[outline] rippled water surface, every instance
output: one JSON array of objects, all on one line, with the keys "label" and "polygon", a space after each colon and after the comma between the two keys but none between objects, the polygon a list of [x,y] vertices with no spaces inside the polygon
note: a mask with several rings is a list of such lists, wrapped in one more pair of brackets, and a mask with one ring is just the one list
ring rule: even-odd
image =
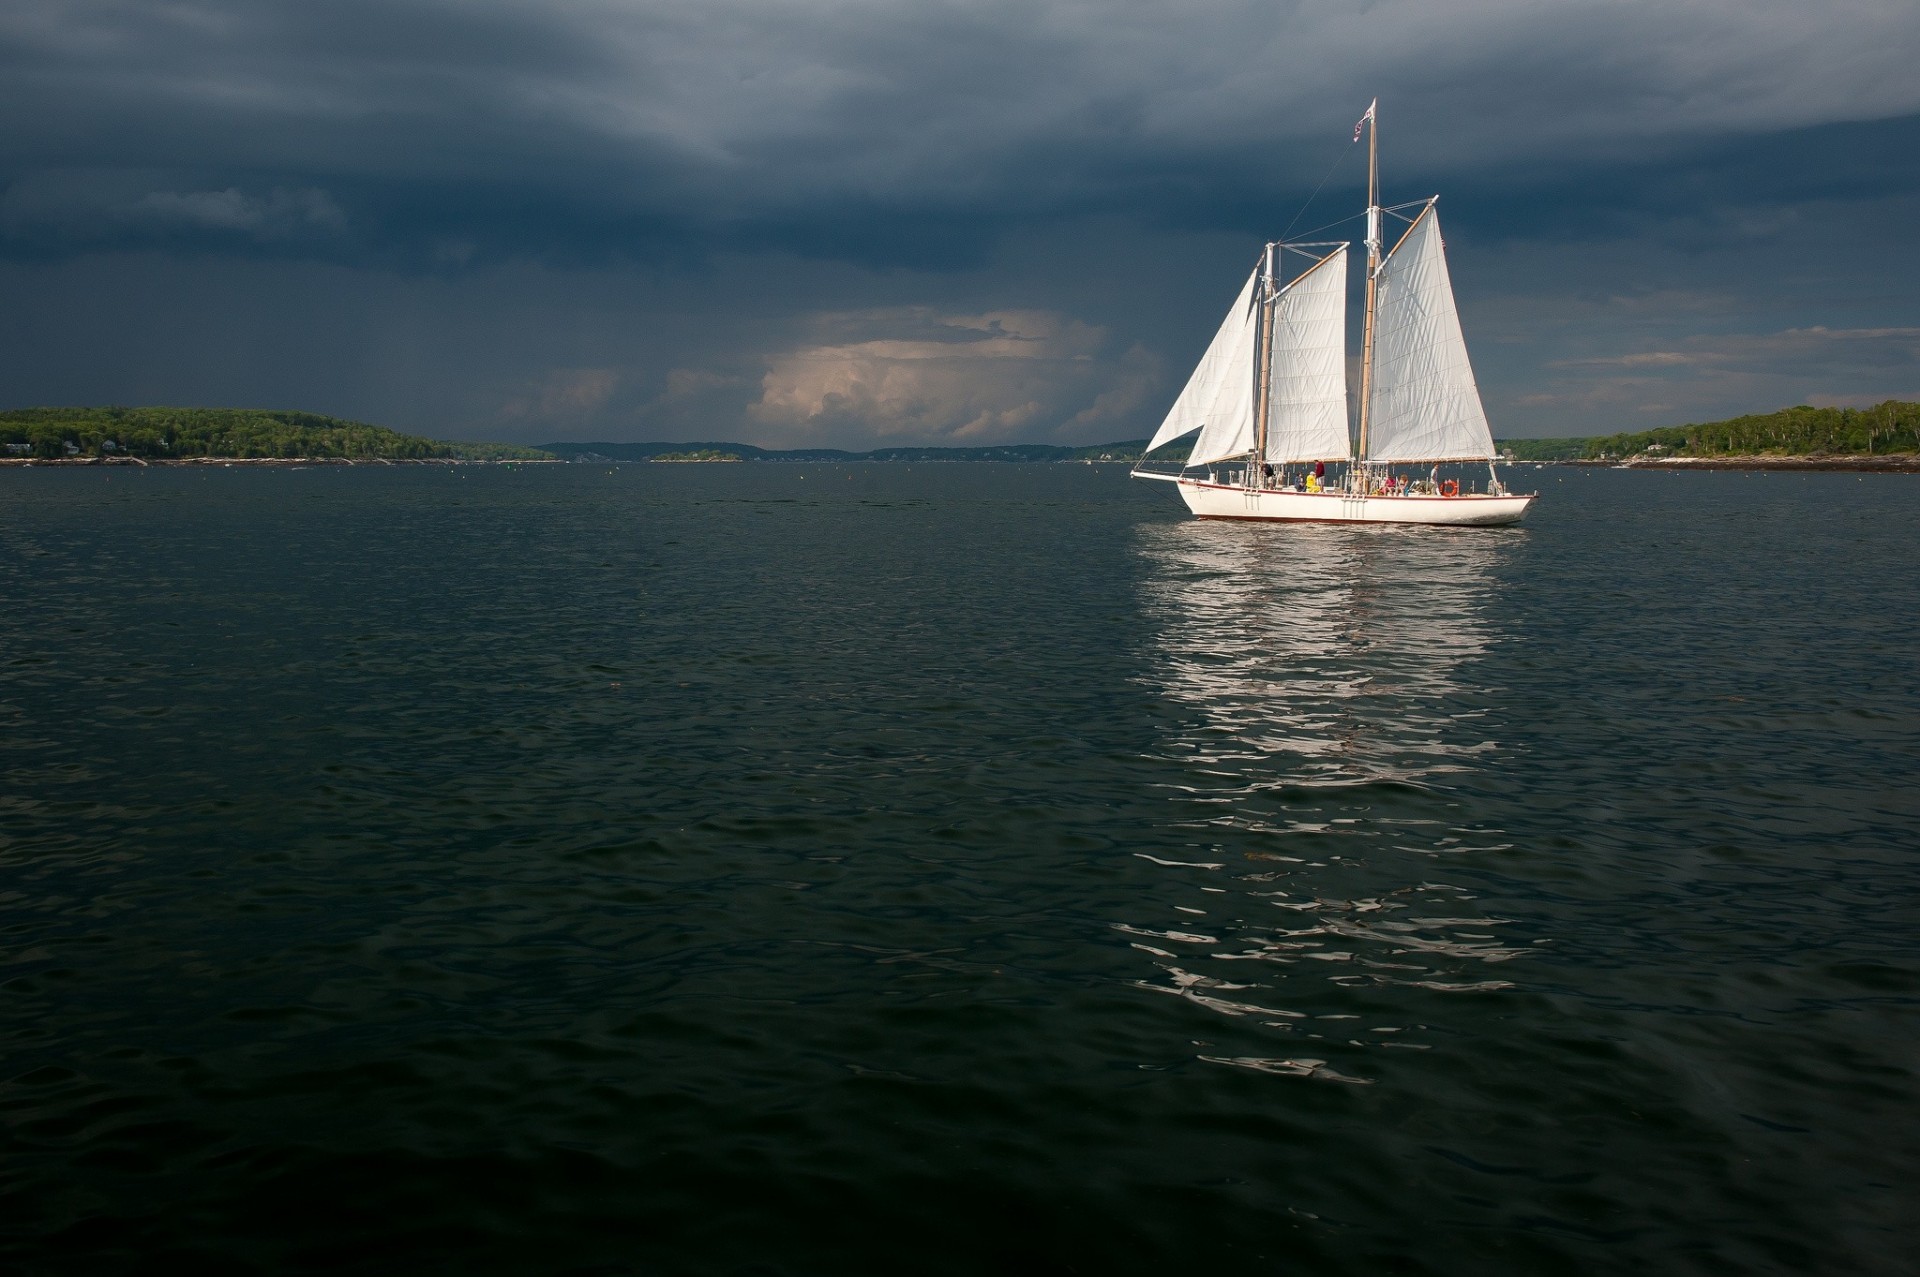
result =
[{"label": "rippled water surface", "polygon": [[702,466],[6,471],[0,482],[0,1257],[13,1270],[664,1272],[1907,1273],[1917,1258],[1920,948],[1919,481],[1906,477],[1522,471],[1547,494],[1524,528],[1464,531],[1201,524],[1115,466]]}]

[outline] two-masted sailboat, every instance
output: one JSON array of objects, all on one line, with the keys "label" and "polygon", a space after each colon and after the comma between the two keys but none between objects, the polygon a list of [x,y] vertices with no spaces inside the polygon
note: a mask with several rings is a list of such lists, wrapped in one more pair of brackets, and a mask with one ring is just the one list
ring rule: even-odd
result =
[{"label": "two-masted sailboat", "polygon": [[[1220,519],[1478,525],[1511,524],[1521,519],[1536,496],[1508,493],[1497,478],[1493,440],[1465,348],[1433,198],[1388,209],[1378,204],[1377,102],[1362,119],[1369,141],[1366,302],[1357,430],[1349,428],[1347,373],[1347,242],[1269,243],[1147,452],[1197,431],[1199,437],[1179,474],[1134,469],[1137,477],[1172,481],[1195,516]],[[1480,461],[1488,466],[1485,487],[1440,474],[1441,464]],[[1388,216],[1407,224],[1393,248],[1383,254],[1382,226]]]}]

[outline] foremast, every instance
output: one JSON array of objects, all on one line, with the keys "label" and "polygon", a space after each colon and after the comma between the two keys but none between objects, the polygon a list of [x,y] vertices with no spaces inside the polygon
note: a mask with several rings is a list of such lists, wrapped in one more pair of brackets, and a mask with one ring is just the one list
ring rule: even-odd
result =
[{"label": "foremast", "polygon": [[1368,253],[1358,432],[1355,461],[1364,465],[1369,453],[1369,415],[1374,356],[1377,284],[1381,255],[1381,209],[1378,203],[1377,174],[1377,97],[1371,104],[1360,122],[1367,127],[1369,143],[1369,195],[1366,242]]},{"label": "foremast", "polygon": [[1255,361],[1255,416],[1254,449],[1247,468],[1247,482],[1249,487],[1264,488],[1271,412],[1270,400],[1273,350],[1273,309],[1276,293],[1276,245],[1271,242],[1265,246],[1258,289],[1259,311],[1257,322],[1257,357]]}]

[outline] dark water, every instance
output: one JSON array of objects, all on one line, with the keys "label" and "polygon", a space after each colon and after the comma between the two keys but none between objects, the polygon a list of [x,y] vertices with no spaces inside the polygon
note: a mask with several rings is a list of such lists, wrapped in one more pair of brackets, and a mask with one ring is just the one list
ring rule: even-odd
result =
[{"label": "dark water", "polygon": [[1905,1273],[1916,1260],[1920,1011],[1919,480],[1896,477],[1522,471],[1548,495],[1524,529],[1463,532],[1194,524],[1167,490],[1101,467],[622,467],[0,473],[0,1265],[17,1271],[266,1270],[740,1273],[1516,1273],[1581,1271]]}]

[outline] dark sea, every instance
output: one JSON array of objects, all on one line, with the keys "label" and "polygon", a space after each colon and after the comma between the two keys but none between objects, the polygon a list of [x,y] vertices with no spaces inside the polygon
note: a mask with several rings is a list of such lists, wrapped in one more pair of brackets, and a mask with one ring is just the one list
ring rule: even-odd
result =
[{"label": "dark sea", "polygon": [[0,474],[0,1269],[23,1273],[1316,1274],[1911,1273],[1920,1251],[1920,478],[1894,476],[1519,470],[1545,497],[1518,529],[1206,525],[1117,465],[703,465],[10,470]]}]

